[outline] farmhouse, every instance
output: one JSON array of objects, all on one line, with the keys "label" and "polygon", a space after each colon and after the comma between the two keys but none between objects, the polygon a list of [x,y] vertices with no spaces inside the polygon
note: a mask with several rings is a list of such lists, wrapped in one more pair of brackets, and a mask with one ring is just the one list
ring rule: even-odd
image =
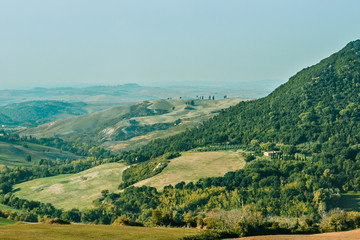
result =
[{"label": "farmhouse", "polygon": [[270,151],[268,152],[264,152],[264,156],[270,156],[270,157],[280,153],[280,151]]}]

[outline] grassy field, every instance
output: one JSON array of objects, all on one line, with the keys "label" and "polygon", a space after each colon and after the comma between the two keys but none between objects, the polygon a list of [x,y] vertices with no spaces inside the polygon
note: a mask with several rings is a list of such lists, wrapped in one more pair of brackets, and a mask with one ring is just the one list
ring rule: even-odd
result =
[{"label": "grassy field", "polygon": [[136,227],[118,226],[96,225],[82,225],[78,224],[74,225],[56,225],[34,224],[28,224],[24,225],[0,226],[0,239],[5,240],[15,239],[28,240],[71,240],[75,239],[78,240],[96,239],[107,240],[131,240],[135,239],[140,240],[171,240],[190,235],[196,234],[197,230],[181,228],[154,228]]},{"label": "grassy field", "polygon": [[155,176],[136,183],[135,186],[140,186],[144,185],[151,186],[161,189],[165,186],[170,184],[174,185],[179,182],[183,181],[188,182],[197,180],[204,177],[208,177],[223,176],[225,173],[243,168],[246,165],[240,153],[232,151],[217,151],[215,152],[187,152],[182,154],[182,156],[171,160],[167,167],[159,174]]},{"label": "grassy field", "polygon": [[126,168],[123,164],[115,163],[111,163],[98,166],[88,170],[75,174],[60,175],[52,177],[37,179],[19,184],[14,186],[14,190],[19,189],[15,194],[17,197],[31,200],[35,200],[47,203],[51,203],[58,208],[68,209],[75,208],[82,209],[91,207],[93,201],[101,196],[101,191],[105,189],[112,191],[116,191],[119,184],[122,178],[122,171]]},{"label": "grassy field", "polygon": [[10,212],[14,212],[21,213],[22,211],[23,210],[16,209],[6,205],[0,204],[0,210],[5,210]]},{"label": "grassy field", "polygon": [[[0,217],[0,226],[4,226],[5,224],[5,226],[10,225],[12,225],[16,223],[16,221],[10,220]],[[1,235],[0,238],[1,239],[3,239]]]},{"label": "grassy field", "polygon": [[347,211],[360,211],[360,192],[347,192],[349,193],[342,194],[342,196],[339,207]]},{"label": "grassy field", "polygon": [[[43,159],[49,159],[56,160],[57,158],[62,159],[75,159],[80,157],[68,152],[63,152],[58,149],[41,145],[29,143],[16,143],[0,142],[0,165],[17,166],[32,166],[33,162],[37,162]],[[25,159],[27,155],[31,155],[32,161],[28,163]]]}]

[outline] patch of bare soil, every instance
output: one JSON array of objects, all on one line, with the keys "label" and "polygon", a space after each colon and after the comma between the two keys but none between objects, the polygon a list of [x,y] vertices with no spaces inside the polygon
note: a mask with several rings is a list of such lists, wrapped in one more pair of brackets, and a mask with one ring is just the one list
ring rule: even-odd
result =
[{"label": "patch of bare soil", "polygon": [[350,231],[342,232],[335,232],[319,234],[305,235],[282,235],[260,236],[240,238],[242,240],[360,240],[360,229]]}]

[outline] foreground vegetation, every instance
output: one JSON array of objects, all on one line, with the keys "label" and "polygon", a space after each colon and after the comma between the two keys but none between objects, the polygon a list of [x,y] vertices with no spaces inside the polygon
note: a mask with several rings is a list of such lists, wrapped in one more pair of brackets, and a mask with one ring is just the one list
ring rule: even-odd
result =
[{"label": "foreground vegetation", "polygon": [[123,226],[87,225],[57,225],[35,224],[25,224],[27,225],[0,226],[1,238],[4,239],[12,239],[33,240],[35,238],[39,240],[45,239],[48,240],[71,240],[75,239],[84,240],[92,239],[113,240],[119,239],[120,240],[131,240],[135,239],[144,240],[175,240],[185,236],[196,234],[196,230],[180,228],[144,228]]}]

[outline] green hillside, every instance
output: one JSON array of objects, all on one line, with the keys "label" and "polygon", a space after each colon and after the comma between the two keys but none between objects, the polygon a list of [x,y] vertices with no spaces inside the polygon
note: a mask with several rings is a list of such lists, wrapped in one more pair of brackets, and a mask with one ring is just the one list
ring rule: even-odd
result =
[{"label": "green hillside", "polygon": [[[189,211],[202,212],[220,208],[226,210],[243,207],[266,215],[273,214],[285,217],[292,216],[314,216],[314,220],[321,218],[321,213],[339,207],[357,210],[357,196],[353,195],[346,205],[347,191],[360,191],[360,137],[358,129],[360,129],[360,39],[348,44],[345,48],[316,64],[301,71],[265,98],[247,102],[243,102],[222,112],[209,121],[181,134],[164,139],[158,139],[138,149],[121,153],[118,158],[128,163],[151,162],[155,157],[171,153],[184,151],[200,147],[209,147],[239,145],[259,155],[266,151],[277,150],[277,155],[270,160],[261,159],[252,161],[242,169],[228,173],[221,177],[206,178],[181,186],[169,186],[158,192],[149,187],[128,188],[116,199],[112,198],[109,205],[119,210],[125,210],[126,206],[118,205],[136,197],[136,208],[142,211],[128,210],[133,216],[142,217],[151,208],[162,209],[165,213],[169,207],[184,214]],[[146,203],[151,199],[152,203],[151,207]]]},{"label": "green hillside", "polygon": [[159,174],[134,184],[134,186],[149,186],[161,189],[170,184],[175,185],[180,182],[188,183],[192,181],[196,181],[201,178],[222,176],[227,172],[241,169],[245,166],[245,162],[240,152],[226,151],[218,151],[216,152],[187,152],[182,154],[182,156],[171,160],[167,167]]},{"label": "green hillside", "polygon": [[224,109],[236,104],[242,100],[238,99],[225,99],[223,100],[158,100],[141,102],[131,106],[122,106],[69,119],[60,120],[42,125],[35,128],[30,128],[20,133],[23,135],[31,135],[38,138],[43,137],[59,137],[69,141],[80,142],[85,142],[95,144],[100,144],[114,151],[129,149],[133,149],[145,144],[154,138],[170,136],[183,131],[187,128],[194,126],[203,121],[219,113],[221,109]]},{"label": "green hillside", "polygon": [[68,174],[51,177],[37,179],[19,184],[14,186],[14,189],[18,189],[15,194],[21,198],[39,201],[52,204],[56,207],[68,210],[74,208],[82,209],[87,208],[91,208],[93,201],[101,196],[101,191],[107,189],[110,191],[115,191],[121,181],[122,171],[126,168],[123,164],[115,163],[111,163],[109,164],[104,164],[76,174]]},{"label": "green hillside", "polygon": [[[63,160],[68,159],[76,159],[80,157],[77,155],[51,147],[25,142],[4,142],[0,141],[0,165],[15,166],[30,166],[34,163],[38,163],[42,159],[46,159],[55,160],[59,159]],[[32,157],[30,162],[26,160],[27,155],[28,156]]]},{"label": "green hillside", "polygon": [[[98,166],[76,174],[69,174],[37,179],[19,184],[14,186],[16,196],[26,199],[50,203],[56,207],[68,210],[74,208],[82,209],[91,207],[93,200],[98,199],[101,195],[101,191],[107,189],[111,192],[117,191],[117,187],[121,183],[122,175],[122,171],[126,169],[124,165],[116,163],[111,163]],[[160,189],[169,184],[176,184],[183,181],[187,183],[191,181],[195,181],[205,177],[210,177],[223,176],[225,173],[243,168],[245,163],[241,154],[237,152],[229,151],[221,151],[217,152],[195,152],[183,153],[181,157],[172,159],[167,167],[161,173],[157,175],[134,184],[134,186],[149,186],[156,187]]]},{"label": "green hillside", "polygon": [[[182,151],[191,149],[196,147],[214,144],[249,144],[253,141],[292,144],[297,144],[307,142],[317,142],[330,148],[331,142],[343,143],[349,146],[358,144],[360,137],[358,130],[360,126],[360,39],[348,44],[345,48],[325,59],[316,65],[306,68],[295,75],[286,83],[280,86],[267,97],[247,102],[242,102],[218,115],[212,120],[200,127],[168,139],[159,140],[129,154],[143,155],[137,159],[148,159],[155,154],[162,154],[169,151]],[[121,157],[129,158],[126,154]]]},{"label": "green hillside", "polygon": [[68,117],[81,115],[87,113],[86,106],[87,108],[87,104],[82,102],[77,102],[73,103],[60,101],[27,101],[25,102],[15,103],[0,107],[0,124],[8,126],[16,126],[20,125],[25,126],[30,126],[37,125],[57,119],[66,118]]}]

